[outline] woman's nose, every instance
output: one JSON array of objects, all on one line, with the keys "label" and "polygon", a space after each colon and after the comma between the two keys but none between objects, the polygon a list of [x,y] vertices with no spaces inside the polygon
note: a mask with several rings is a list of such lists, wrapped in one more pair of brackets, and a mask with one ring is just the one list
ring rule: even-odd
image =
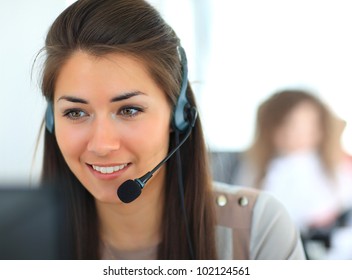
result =
[{"label": "woman's nose", "polygon": [[118,150],[120,147],[120,134],[117,127],[115,122],[111,119],[107,119],[98,121],[96,121],[93,126],[89,142],[87,147],[88,151],[92,152],[99,156],[105,156],[114,151]]}]

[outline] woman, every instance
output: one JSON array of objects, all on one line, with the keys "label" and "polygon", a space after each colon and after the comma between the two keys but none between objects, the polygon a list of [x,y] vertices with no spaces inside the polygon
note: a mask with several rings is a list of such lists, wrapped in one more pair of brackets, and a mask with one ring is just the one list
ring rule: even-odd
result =
[{"label": "woman", "polygon": [[[46,56],[43,69],[42,92],[48,102],[46,121],[43,182],[55,180],[66,193],[69,200],[75,258],[88,259],[192,259],[241,258],[304,258],[299,238],[286,213],[276,201],[266,195],[242,191],[228,191],[227,187],[214,191],[208,169],[207,156],[200,120],[196,115],[196,106],[192,90],[187,81],[187,65],[179,40],[172,29],[166,24],[155,9],[143,0],[81,0],[71,5],[55,20],[48,33],[44,48]],[[284,244],[279,250],[272,250],[272,241]],[[240,218],[235,221],[235,214],[227,213],[234,207],[241,208],[236,213]],[[264,224],[261,215],[265,215],[267,220],[276,219],[272,224]],[[242,197],[241,205],[228,201]],[[257,209],[258,214],[251,216],[251,208]],[[282,224],[286,225],[286,233],[281,232]],[[233,238],[231,231],[240,233]],[[267,240],[261,239],[262,235],[268,236]],[[220,239],[227,242],[221,245]]]},{"label": "woman", "polygon": [[[344,127],[344,123],[331,113],[326,105],[311,93],[301,90],[284,90],[274,94],[260,105],[257,115],[256,133],[254,143],[245,156],[238,173],[243,177],[237,179],[240,184],[248,184],[270,192],[285,205],[294,221],[304,235],[309,239],[313,237],[323,239],[327,247],[330,248],[330,237],[334,239],[335,226],[341,223],[341,217],[352,208],[352,167],[348,158],[343,152],[340,141],[340,137]],[[328,254],[319,257],[328,258]]]},{"label": "woman", "polygon": [[247,155],[256,171],[253,185],[272,192],[283,201],[299,226],[303,229],[310,227],[322,227],[333,223],[337,216],[347,208],[351,206],[352,198],[352,189],[350,185],[352,176],[348,162],[344,156],[340,141],[343,125],[342,121],[333,115],[324,103],[312,94],[301,90],[285,90],[275,94],[261,104],[258,110],[255,142]]}]

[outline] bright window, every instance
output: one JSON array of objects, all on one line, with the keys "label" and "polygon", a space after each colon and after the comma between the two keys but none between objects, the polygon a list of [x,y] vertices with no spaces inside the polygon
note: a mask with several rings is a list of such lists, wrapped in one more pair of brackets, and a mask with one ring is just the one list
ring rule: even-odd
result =
[{"label": "bright window", "polygon": [[190,69],[190,77],[196,91],[207,139],[210,147],[214,149],[226,149],[237,150],[246,148],[251,142],[253,135],[254,121],[257,105],[276,90],[288,87],[298,87],[312,91],[322,98],[336,114],[348,123],[343,136],[343,144],[347,151],[352,153],[352,110],[349,101],[352,91],[351,77],[352,73],[352,24],[350,1],[338,1],[298,0],[292,1],[268,0],[264,1],[256,0],[237,1],[221,0],[182,0],[178,1],[164,0],[151,0],[173,27],[181,38],[191,62]]}]

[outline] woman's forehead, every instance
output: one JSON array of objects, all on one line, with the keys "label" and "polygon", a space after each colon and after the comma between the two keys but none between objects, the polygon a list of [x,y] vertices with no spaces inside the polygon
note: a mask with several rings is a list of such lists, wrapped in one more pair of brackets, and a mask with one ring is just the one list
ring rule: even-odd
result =
[{"label": "woman's forehead", "polygon": [[99,92],[104,91],[127,92],[131,92],[139,91],[148,94],[149,92],[162,91],[152,78],[145,66],[141,61],[128,55],[116,53],[97,57],[84,52],[76,52],[67,61],[60,70],[55,87],[55,95],[68,91],[81,92],[83,93],[93,91]]}]

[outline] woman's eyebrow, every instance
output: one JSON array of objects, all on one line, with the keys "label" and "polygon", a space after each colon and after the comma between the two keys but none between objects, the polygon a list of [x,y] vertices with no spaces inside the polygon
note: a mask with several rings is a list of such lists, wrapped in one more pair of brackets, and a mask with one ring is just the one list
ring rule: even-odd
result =
[{"label": "woman's eyebrow", "polygon": [[131,98],[135,96],[144,95],[146,94],[144,93],[139,91],[135,91],[133,92],[125,93],[117,96],[111,99],[110,102],[117,102]]},{"label": "woman's eyebrow", "polygon": [[77,103],[88,104],[88,101],[84,100],[84,99],[72,96],[68,96],[64,95],[66,96],[61,96],[57,101],[57,102],[61,100],[65,100],[70,102]]},{"label": "woman's eyebrow", "polygon": [[[131,98],[135,96],[144,95],[146,94],[140,91],[135,91],[133,92],[124,93],[122,94],[112,98],[110,101],[111,102],[117,102]],[[77,103],[88,104],[90,103],[86,100],[82,98],[72,96],[64,95],[65,96],[61,96],[57,101],[64,100],[74,103]]]}]

